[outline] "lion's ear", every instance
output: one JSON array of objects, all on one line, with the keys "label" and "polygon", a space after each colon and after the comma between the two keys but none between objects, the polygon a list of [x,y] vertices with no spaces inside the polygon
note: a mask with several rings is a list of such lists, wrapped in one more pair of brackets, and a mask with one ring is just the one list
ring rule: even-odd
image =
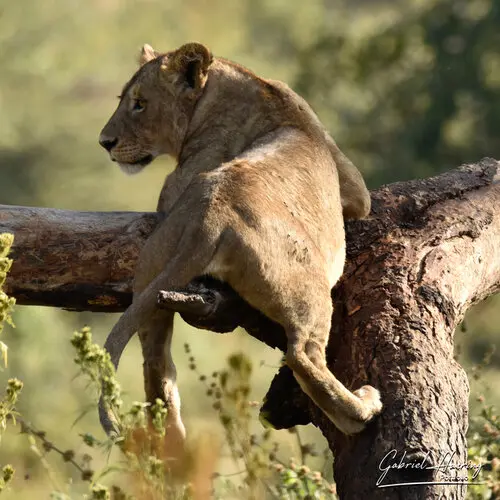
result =
[{"label": "lion's ear", "polygon": [[183,45],[177,50],[169,56],[168,67],[172,70],[182,74],[187,84],[193,89],[198,90],[204,87],[206,82],[209,68],[213,60],[213,56],[207,47],[199,43],[194,42]]},{"label": "lion's ear", "polygon": [[140,66],[144,66],[143,65],[159,56],[160,54],[153,49],[149,44],[144,44],[141,50],[138,61]]}]

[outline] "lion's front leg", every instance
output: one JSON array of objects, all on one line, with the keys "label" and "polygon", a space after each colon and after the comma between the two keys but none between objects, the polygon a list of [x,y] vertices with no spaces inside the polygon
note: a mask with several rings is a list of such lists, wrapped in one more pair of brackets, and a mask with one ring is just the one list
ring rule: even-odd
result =
[{"label": "lion's front leg", "polygon": [[173,311],[157,310],[151,315],[146,324],[140,327],[139,334],[144,361],[143,365],[145,390],[147,401],[153,405],[157,399],[164,401],[168,412],[166,424],[166,449],[171,457],[181,451],[186,434],[184,425],[181,418],[179,393],[176,382],[176,368],[171,355],[171,345],[173,333]]}]

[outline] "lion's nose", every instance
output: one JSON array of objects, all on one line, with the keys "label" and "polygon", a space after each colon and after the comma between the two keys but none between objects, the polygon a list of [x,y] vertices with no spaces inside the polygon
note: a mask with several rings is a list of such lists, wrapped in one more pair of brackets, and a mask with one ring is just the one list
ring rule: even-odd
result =
[{"label": "lion's nose", "polygon": [[118,139],[117,138],[113,138],[101,135],[99,138],[99,142],[101,146],[107,150],[109,152],[111,151],[114,146],[118,143]]}]

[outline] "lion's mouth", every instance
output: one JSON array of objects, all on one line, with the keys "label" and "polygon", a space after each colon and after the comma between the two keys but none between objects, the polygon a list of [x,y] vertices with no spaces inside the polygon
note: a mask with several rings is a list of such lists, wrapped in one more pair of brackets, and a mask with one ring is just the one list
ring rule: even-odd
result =
[{"label": "lion's mouth", "polygon": [[114,162],[117,162],[122,165],[137,166],[146,166],[152,162],[154,158],[153,154],[149,154],[137,160],[133,161],[121,161],[115,157],[111,156],[111,160]]},{"label": "lion's mouth", "polygon": [[153,155],[149,154],[144,157],[140,159],[130,163],[131,165],[138,166],[145,166],[149,164],[153,161],[154,158]]}]

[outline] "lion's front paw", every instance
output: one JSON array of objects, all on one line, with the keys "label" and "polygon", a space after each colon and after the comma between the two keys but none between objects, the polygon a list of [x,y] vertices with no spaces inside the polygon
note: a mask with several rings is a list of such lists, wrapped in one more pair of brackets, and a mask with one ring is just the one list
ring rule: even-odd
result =
[{"label": "lion's front paw", "polygon": [[353,392],[353,394],[362,400],[364,409],[363,420],[367,423],[376,416],[381,413],[383,405],[382,404],[379,391],[370,385],[366,385]]}]

